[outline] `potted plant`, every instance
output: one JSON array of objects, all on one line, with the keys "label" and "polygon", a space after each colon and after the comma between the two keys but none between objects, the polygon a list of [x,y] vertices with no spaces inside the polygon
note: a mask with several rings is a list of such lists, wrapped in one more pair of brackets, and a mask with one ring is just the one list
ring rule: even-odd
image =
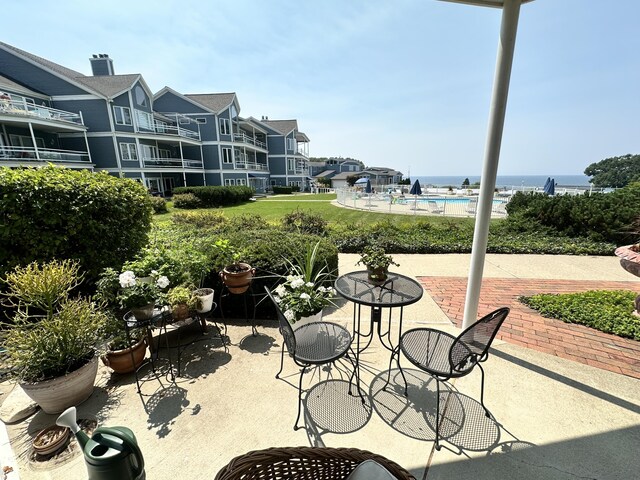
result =
[{"label": "potted plant", "polygon": [[200,288],[193,291],[192,294],[197,298],[196,312],[201,313],[209,312],[213,307],[214,289],[210,288]]},{"label": "potted plant", "polygon": [[389,266],[392,265],[399,266],[399,264],[393,261],[393,257],[391,255],[387,255],[382,247],[372,246],[368,246],[364,248],[359,261],[355,265],[363,264],[366,266],[368,274],[368,278],[371,283],[377,284],[382,283],[386,280]]},{"label": "potted plant", "polygon": [[130,310],[138,321],[149,320],[153,316],[154,304],[162,303],[163,291],[169,284],[168,277],[159,275],[156,271],[152,271],[148,277],[137,277],[133,271],[128,270],[118,274],[113,268],[107,268],[101,275],[97,285],[99,296],[110,304],[116,304],[123,311]]},{"label": "potted plant", "polygon": [[241,255],[230,246],[228,240],[218,240],[214,245],[218,251],[219,256],[225,261],[225,265],[220,273],[220,277],[231,293],[238,294],[244,293],[250,286],[256,271],[250,264],[240,261]]},{"label": "potted plant", "polygon": [[333,305],[333,299],[336,293],[331,285],[334,273],[328,271],[327,265],[320,266],[317,258],[320,241],[312,247],[308,247],[305,254],[300,256],[290,255],[294,260],[285,259],[289,266],[289,275],[285,276],[283,282],[274,289],[274,299],[278,304],[284,315],[290,323],[298,325],[321,320],[322,316],[322,311],[326,306]]},{"label": "potted plant", "polygon": [[171,308],[172,316],[175,321],[181,321],[187,319],[190,315],[190,311],[193,311],[198,305],[198,299],[192,294],[193,289],[183,286],[178,286],[169,290],[167,297],[167,301]]},{"label": "potted plant", "polygon": [[6,351],[10,370],[17,378],[26,394],[30,397],[47,413],[59,413],[70,406],[80,404],[92,394],[97,371],[97,355],[104,342],[104,333],[107,317],[102,308],[94,302],[85,298],[71,298],[71,292],[83,281],[77,262],[65,260],[40,264],[36,262],[9,272],[3,280],[7,287],[5,305],[13,312],[12,321],[6,332]]},{"label": "potted plant", "polygon": [[105,331],[105,335],[107,339],[107,351],[101,358],[104,364],[109,367],[115,372],[121,374],[129,373],[135,371],[142,363],[146,355],[147,346],[144,339],[144,331],[140,329],[131,329],[129,338],[127,337],[123,320],[118,316],[111,314],[108,319]]}]

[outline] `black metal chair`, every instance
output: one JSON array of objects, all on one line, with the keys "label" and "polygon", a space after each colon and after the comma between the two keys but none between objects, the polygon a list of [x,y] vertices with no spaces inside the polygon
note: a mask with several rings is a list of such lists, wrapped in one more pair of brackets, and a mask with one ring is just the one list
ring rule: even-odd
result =
[{"label": "black metal chair", "polygon": [[[295,363],[301,368],[298,389],[298,411],[296,421],[294,425],[294,430],[299,430],[298,423],[301,411],[302,393],[302,381],[304,374],[309,367],[332,363],[346,356],[352,362],[348,354],[351,345],[352,337],[348,330],[337,324],[329,322],[315,322],[303,325],[294,330],[282,312],[268,287],[265,285],[265,291],[275,306],[279,323],[279,328],[284,340],[282,347],[280,369],[276,375],[277,380],[283,369],[285,344],[289,354]],[[359,384],[359,379],[356,374],[358,385],[358,390],[364,403]],[[358,367],[354,365],[354,373]]]},{"label": "black metal chair", "polygon": [[[436,401],[435,448],[440,451],[439,438],[439,432],[440,382],[464,376],[470,373],[476,365],[481,369],[481,404],[485,411],[486,416],[490,418],[490,413],[483,403],[484,387],[484,371],[480,363],[487,360],[490,346],[500,327],[511,309],[504,307],[494,311],[479,320],[465,330],[457,338],[443,331],[427,328],[420,328],[409,330],[403,334],[394,354],[397,354],[397,363],[405,385],[404,395],[407,396],[407,382],[400,364],[399,348],[411,363],[415,366],[431,375],[436,380],[437,390]],[[388,378],[384,390],[389,385],[393,355],[390,360]]]}]

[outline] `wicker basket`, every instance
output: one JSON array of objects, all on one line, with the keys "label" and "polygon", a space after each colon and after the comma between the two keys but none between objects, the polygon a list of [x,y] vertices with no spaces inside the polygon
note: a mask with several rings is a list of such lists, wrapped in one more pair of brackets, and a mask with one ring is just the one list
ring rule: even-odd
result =
[{"label": "wicker basket", "polygon": [[272,448],[249,452],[233,459],[216,474],[215,480],[248,480],[287,479],[322,480],[335,480],[344,479],[362,462],[369,459],[376,461],[383,466],[399,480],[415,480],[415,477],[402,467],[384,457],[367,451],[350,448],[302,447],[286,447],[284,448]]}]

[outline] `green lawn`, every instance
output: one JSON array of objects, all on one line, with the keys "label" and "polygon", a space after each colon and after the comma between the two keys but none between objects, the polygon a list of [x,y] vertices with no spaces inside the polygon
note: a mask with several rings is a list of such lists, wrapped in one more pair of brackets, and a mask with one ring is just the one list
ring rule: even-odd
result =
[{"label": "green lawn", "polygon": [[[286,214],[298,209],[307,213],[311,213],[320,215],[331,224],[353,225],[358,224],[371,224],[379,222],[389,222],[395,225],[412,224],[418,219],[427,219],[434,224],[446,223],[472,224],[474,219],[468,218],[460,218],[431,216],[427,217],[406,215],[388,214],[343,208],[330,204],[336,198],[336,194],[323,194],[311,195],[299,194],[297,195],[281,195],[264,198],[259,198],[257,201],[220,209],[229,217],[247,214],[260,215],[268,221],[274,223],[279,223],[281,218]],[[186,210],[174,209],[171,202],[169,202],[169,214],[155,215],[154,219],[161,222],[169,219],[173,212],[186,211]],[[204,211],[208,209],[192,210],[193,211]]]}]

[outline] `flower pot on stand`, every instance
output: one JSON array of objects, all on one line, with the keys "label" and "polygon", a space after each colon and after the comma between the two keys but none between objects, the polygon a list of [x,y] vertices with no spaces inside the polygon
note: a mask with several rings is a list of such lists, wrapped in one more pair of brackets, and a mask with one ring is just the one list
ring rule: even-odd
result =
[{"label": "flower pot on stand", "polygon": [[199,307],[195,309],[198,313],[202,313],[209,312],[213,306],[214,290],[210,288],[203,288],[193,291],[194,295],[198,298],[198,303]]},{"label": "flower pot on stand", "polygon": [[[131,347],[117,350],[110,350],[102,359],[103,363],[117,373],[122,374],[133,372],[135,370],[141,365],[145,357],[147,348],[143,337],[136,344]],[[132,360],[132,352],[133,354],[133,363]]]},{"label": "flower pot on stand", "polygon": [[149,320],[153,317],[154,309],[154,303],[151,303],[144,306],[139,307],[130,309],[135,318],[139,321],[145,321]]},{"label": "flower pot on stand", "polygon": [[255,274],[255,269],[248,264],[244,263],[237,263],[225,267],[221,273],[220,271],[220,277],[231,293],[238,294],[246,292],[251,284],[253,277]]},{"label": "flower pot on stand", "polygon": [[368,279],[372,284],[377,285],[383,284],[386,280],[388,275],[388,268],[382,267],[375,268],[367,267]]},{"label": "flower pot on stand", "polygon": [[188,305],[184,303],[172,306],[171,313],[174,321],[183,321],[190,317],[190,313]]},{"label": "flower pot on stand", "polygon": [[[620,265],[628,272],[640,278],[640,246],[636,245],[629,245],[616,248],[614,254],[620,258]],[[635,300],[635,309],[633,312],[635,316],[640,316],[640,295],[638,295]]]},{"label": "flower pot on stand", "polygon": [[323,310],[321,310],[315,314],[309,316],[303,317],[302,317],[293,324],[292,327],[294,330],[304,325],[311,323],[321,322],[322,320],[323,314]]}]

